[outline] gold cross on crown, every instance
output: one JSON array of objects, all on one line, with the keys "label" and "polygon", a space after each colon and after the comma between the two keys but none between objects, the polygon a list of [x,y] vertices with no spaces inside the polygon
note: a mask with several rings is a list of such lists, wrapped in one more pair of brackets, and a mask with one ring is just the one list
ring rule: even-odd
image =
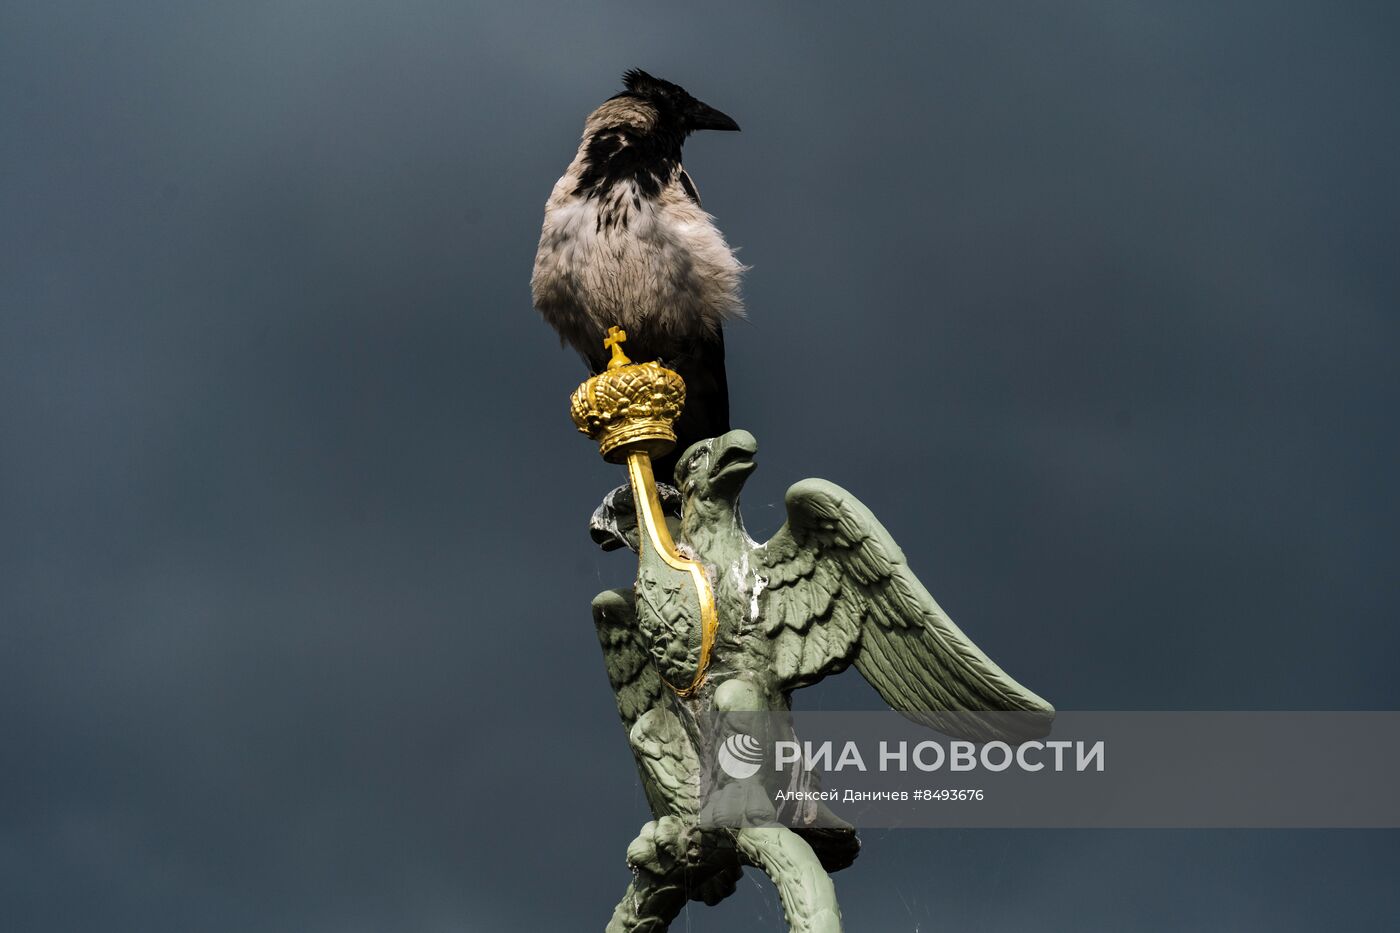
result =
[{"label": "gold cross on crown", "polygon": [[626,331],[617,326],[613,326],[608,329],[606,337],[603,342],[604,347],[611,350],[612,356],[607,366],[608,370],[631,364],[631,360],[627,357],[621,346],[627,339]]}]

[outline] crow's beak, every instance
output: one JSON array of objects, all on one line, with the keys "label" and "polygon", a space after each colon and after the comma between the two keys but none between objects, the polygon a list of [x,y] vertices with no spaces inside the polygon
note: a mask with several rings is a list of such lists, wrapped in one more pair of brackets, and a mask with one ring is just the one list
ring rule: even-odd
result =
[{"label": "crow's beak", "polygon": [[731,117],[703,103],[696,102],[689,116],[690,127],[694,130],[705,130],[739,131],[740,127]]}]

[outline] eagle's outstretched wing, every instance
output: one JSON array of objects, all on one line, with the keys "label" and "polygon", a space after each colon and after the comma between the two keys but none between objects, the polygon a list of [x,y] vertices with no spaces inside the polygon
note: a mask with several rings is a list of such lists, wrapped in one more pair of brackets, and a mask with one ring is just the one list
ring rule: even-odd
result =
[{"label": "eagle's outstretched wing", "polygon": [[633,594],[630,590],[611,590],[598,594],[592,604],[595,625],[603,651],[608,678],[614,692],[619,714],[635,757],[648,803],[656,818],[697,812],[699,763],[694,747],[669,705],[666,688],[639,634]]},{"label": "eagle's outstretched wing", "polygon": [[947,734],[978,740],[1023,740],[1046,734],[1055,711],[1049,703],[1011,678],[987,656],[947,616],[907,566],[902,551],[874,515],[850,493],[824,480],[808,479],[793,485],[785,496],[789,521],[759,552],[758,622],[775,645],[774,666],[786,689],[808,685],[852,663],[892,707]]}]

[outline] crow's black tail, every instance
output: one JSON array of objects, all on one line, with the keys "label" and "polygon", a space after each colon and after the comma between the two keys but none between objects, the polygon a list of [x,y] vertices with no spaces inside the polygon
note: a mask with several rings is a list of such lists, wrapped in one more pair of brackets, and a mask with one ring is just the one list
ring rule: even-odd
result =
[{"label": "crow's black tail", "polygon": [[656,479],[664,483],[674,483],[673,472],[681,454],[692,444],[730,431],[728,395],[723,332],[719,332],[714,338],[693,345],[693,349],[682,357],[662,361],[681,376],[686,386],[686,399],[683,412],[675,425],[677,444],[672,452],[654,461],[653,468]]}]

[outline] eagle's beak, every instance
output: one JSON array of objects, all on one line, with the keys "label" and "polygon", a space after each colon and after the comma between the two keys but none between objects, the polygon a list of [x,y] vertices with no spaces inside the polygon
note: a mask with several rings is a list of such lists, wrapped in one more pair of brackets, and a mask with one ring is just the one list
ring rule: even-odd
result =
[{"label": "eagle's beak", "polygon": [[709,480],[711,488],[717,491],[726,492],[741,487],[746,477],[757,467],[753,457],[757,450],[757,441],[748,431],[736,430],[717,438],[715,442]]},{"label": "eagle's beak", "polygon": [[696,102],[689,115],[689,124],[692,130],[704,130],[739,131],[740,127],[731,117],[705,104]]}]

